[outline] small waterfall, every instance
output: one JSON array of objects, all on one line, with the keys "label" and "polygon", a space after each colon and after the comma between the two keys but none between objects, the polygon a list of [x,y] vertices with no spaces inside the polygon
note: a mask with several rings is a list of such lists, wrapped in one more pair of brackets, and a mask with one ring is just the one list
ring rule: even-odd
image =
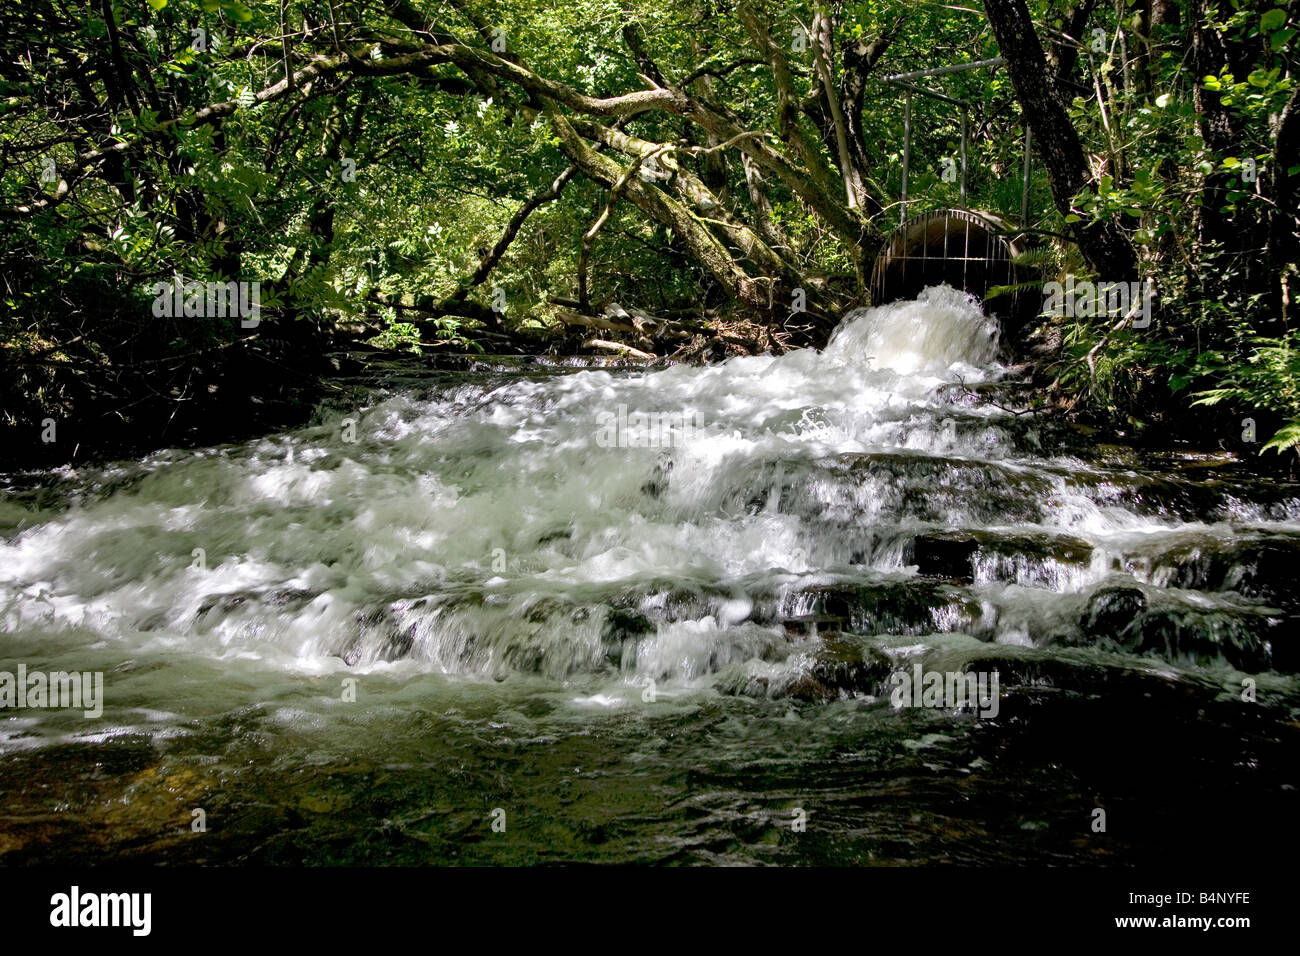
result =
[{"label": "small waterfall", "polygon": [[[106,470],[60,515],[8,535],[0,545],[0,626],[12,634],[73,634],[124,656],[155,648],[219,660],[252,659],[289,671],[365,670],[395,662],[468,678],[596,676],[629,694],[646,679],[693,688],[758,660],[803,667],[788,627],[820,614],[826,627],[911,636],[950,631],[1013,644],[1086,643],[1087,594],[1130,566],[1143,587],[1177,576],[1185,542],[1211,536],[1231,555],[1234,538],[1228,522],[1265,515],[1203,489],[1168,497],[1056,448],[1037,427],[977,398],[973,387],[998,384],[997,327],[967,295],[939,286],[913,301],[851,312],[825,349],[632,374],[588,371],[492,386],[464,385],[426,397],[404,392],[304,431]],[[1235,644],[1260,645],[1242,657],[1267,667],[1267,617],[1214,592],[1169,613],[1223,618]],[[927,583],[939,571],[959,581],[940,595]],[[1294,498],[1274,508],[1289,526],[1296,514]],[[1226,570],[1204,585],[1230,587]]]},{"label": "small waterfall", "polygon": [[[1236,695],[1245,674],[1268,690],[1260,714],[1295,706],[1299,608],[1289,576],[1300,553],[1300,489],[1166,466],[1053,421],[1015,413],[1026,388],[997,363],[998,329],[967,296],[941,286],[912,301],[849,313],[826,349],[650,371],[556,370],[546,375],[465,376],[458,384],[377,392],[367,407],[326,411],[312,427],[247,442],[50,476],[37,511],[19,494],[0,503],[0,668],[104,672],[103,718],[53,709],[3,712],[0,765],[26,777],[64,774],[63,747],[128,769],[94,777],[94,802],[80,808],[86,832],[176,853],[158,806],[288,807],[253,851],[233,836],[215,838],[227,856],[264,855],[286,827],[331,859],[335,809],[386,834],[419,829],[417,861],[442,839],[409,806],[497,806],[498,767],[535,769],[512,777],[518,799],[560,820],[569,810],[553,802],[593,765],[601,768],[602,807],[621,805],[652,831],[601,845],[612,859],[642,858],[645,846],[700,847],[702,822],[784,812],[768,780],[741,778],[701,797],[681,783],[706,764],[720,781],[740,767],[790,767],[789,792],[826,787],[826,805],[873,786],[865,805],[886,806],[922,764],[964,779],[1001,758],[951,712],[894,710],[889,681],[915,669],[1002,671],[1004,733],[1044,732],[1041,748],[1073,728],[1122,717],[1124,701],[1159,701],[1144,723],[1213,710],[1223,686]],[[977,775],[992,813],[1022,798],[1022,769]],[[1079,788],[1069,753],[1037,776],[1042,807]],[[896,822],[942,819],[951,799],[935,791]],[[33,792],[9,810],[46,820],[57,793]],[[991,843],[1002,854],[1049,852],[1012,832]],[[1226,730],[1225,771],[1234,775],[1241,747]],[[918,860],[949,852],[913,834]],[[1052,859],[1079,855],[1070,829]],[[715,816],[679,813],[700,798]],[[318,785],[318,767],[339,765],[338,775]]]}]

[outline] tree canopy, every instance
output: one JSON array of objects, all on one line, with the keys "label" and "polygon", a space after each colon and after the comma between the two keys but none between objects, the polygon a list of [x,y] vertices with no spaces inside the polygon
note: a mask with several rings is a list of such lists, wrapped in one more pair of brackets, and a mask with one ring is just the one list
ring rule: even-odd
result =
[{"label": "tree canopy", "polygon": [[[1039,242],[1033,254],[1045,280],[1066,273],[1112,280],[1151,278],[1160,289],[1158,321],[1144,330],[1099,315],[1062,318],[1052,378],[1063,404],[1143,421],[1194,400],[1274,415],[1273,448],[1300,443],[1300,363],[1292,303],[1300,253],[1300,129],[1294,81],[1298,6],[1236,0],[946,3],[586,0],[560,5],[523,0],[29,0],[6,9],[0,43],[0,354],[8,370],[0,394],[3,425],[19,430],[58,412],[83,417],[87,433],[149,415],[168,423],[272,380],[285,390],[343,335],[381,348],[494,352],[579,347],[593,337],[660,355],[820,344],[847,308],[866,303],[866,277],[882,241],[900,220],[904,91],[884,76],[999,57],[1004,63],[929,80],[931,87],[970,104],[969,206],[1005,217]],[[956,206],[962,110],[940,99],[913,97],[909,203],[914,210]],[[156,315],[157,282],[258,282],[262,321],[250,326],[223,315]],[[1033,145],[1028,222],[1021,222],[1021,161],[1027,124]]]}]

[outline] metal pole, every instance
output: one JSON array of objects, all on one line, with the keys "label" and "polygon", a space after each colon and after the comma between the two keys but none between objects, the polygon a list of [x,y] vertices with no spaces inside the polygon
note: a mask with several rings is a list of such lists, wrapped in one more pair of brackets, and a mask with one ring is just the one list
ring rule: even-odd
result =
[{"label": "metal pole", "polygon": [[989,59],[967,63],[944,66],[906,73],[892,75],[884,78],[886,82],[915,79],[964,71],[984,67],[996,66],[1006,62],[1002,56]]},{"label": "metal pole", "polygon": [[935,217],[933,210],[920,213],[919,220],[922,226],[921,239],[921,280],[922,286],[929,284],[928,253],[928,243],[930,224]]},{"label": "metal pole", "polygon": [[1024,153],[1023,162],[1023,175],[1021,221],[1022,228],[1028,228],[1028,211],[1030,176],[1031,146],[1032,136],[1030,128],[1026,120]]},{"label": "metal pole", "polygon": [[900,225],[906,223],[906,217],[911,139],[911,112],[912,94],[910,90],[905,93],[904,138],[904,146],[902,174]]},{"label": "metal pole", "polygon": [[888,81],[891,85],[905,90],[909,90],[916,93],[954,105],[967,105],[968,101],[964,100],[918,86],[910,83],[898,81]]},{"label": "metal pole", "polygon": [[962,111],[961,156],[960,205],[963,210],[967,207],[967,149],[968,127],[968,110],[964,105]]},{"label": "metal pole", "polygon": [[967,279],[967,271],[970,258],[969,240],[970,238],[970,219],[965,217],[965,241],[963,259],[962,291],[969,291],[969,285]]}]

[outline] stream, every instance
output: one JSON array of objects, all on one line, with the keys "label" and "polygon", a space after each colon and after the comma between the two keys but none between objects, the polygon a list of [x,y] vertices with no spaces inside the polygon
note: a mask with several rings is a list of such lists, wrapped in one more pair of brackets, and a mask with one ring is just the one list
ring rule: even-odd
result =
[{"label": "stream", "polygon": [[[312,426],[234,445],[157,452],[139,461],[0,476],[0,674],[102,673],[98,707],[40,706],[0,692],[0,863],[525,864],[529,863],[1135,865],[1300,850],[1300,592],[1300,486],[1261,477],[1218,450],[1137,451],[1117,439],[1027,412],[1029,385],[998,362],[998,325],[962,294],[940,286],[911,301],[849,313],[826,349],[649,370],[537,363],[397,378],[321,408]],[[967,674],[979,694],[921,693],[931,674],[960,690]]]}]

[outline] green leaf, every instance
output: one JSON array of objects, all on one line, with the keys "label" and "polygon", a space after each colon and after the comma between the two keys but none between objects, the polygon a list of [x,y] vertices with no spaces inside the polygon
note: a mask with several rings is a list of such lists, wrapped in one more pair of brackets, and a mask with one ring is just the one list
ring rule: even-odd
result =
[{"label": "green leaf", "polygon": [[1270,46],[1273,51],[1280,51],[1286,46],[1295,35],[1297,31],[1294,29],[1285,29],[1273,33],[1270,38]]},{"label": "green leaf", "polygon": [[1273,8],[1262,15],[1260,23],[1262,31],[1270,31],[1275,30],[1286,22],[1287,14],[1285,10],[1280,8]]},{"label": "green leaf", "polygon": [[168,0],[147,0],[148,4],[155,12],[160,11],[167,6]]},{"label": "green leaf", "polygon": [[1261,453],[1271,449],[1281,452],[1300,445],[1300,422],[1293,422],[1280,429],[1261,449]]},{"label": "green leaf", "polygon": [[1232,389],[1215,389],[1196,393],[1196,398],[1191,404],[1194,406],[1202,405],[1209,406],[1216,405],[1237,395]]}]

